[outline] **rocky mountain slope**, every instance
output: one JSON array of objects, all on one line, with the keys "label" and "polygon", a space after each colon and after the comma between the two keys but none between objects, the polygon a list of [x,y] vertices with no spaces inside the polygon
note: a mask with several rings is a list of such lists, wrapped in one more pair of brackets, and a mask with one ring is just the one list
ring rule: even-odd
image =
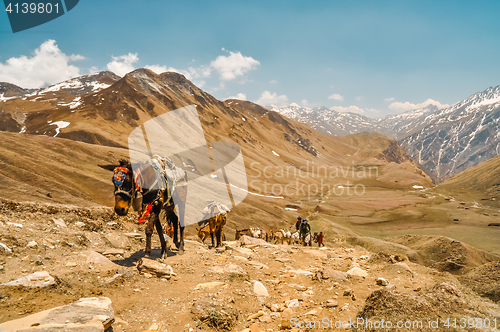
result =
[{"label": "rocky mountain slope", "polygon": [[270,107],[274,110],[288,117],[308,124],[312,127],[322,132],[334,135],[343,135],[365,131],[376,131],[397,138],[405,150],[435,181],[440,182],[468,168],[500,154],[500,85],[475,94],[445,109],[439,109],[434,105],[401,114],[374,119],[351,113],[340,113],[323,107],[311,109],[295,106],[279,107]]}]

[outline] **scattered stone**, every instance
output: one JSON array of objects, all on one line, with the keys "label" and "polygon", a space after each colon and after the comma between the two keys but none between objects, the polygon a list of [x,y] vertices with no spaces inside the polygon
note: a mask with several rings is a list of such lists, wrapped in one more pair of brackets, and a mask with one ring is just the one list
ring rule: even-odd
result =
[{"label": "scattered stone", "polygon": [[41,288],[54,285],[55,281],[53,277],[49,275],[49,273],[45,271],[39,271],[41,272],[36,272],[13,281],[7,283],[1,284],[4,286],[21,286],[35,288]]},{"label": "scattered stone", "polygon": [[27,245],[28,248],[34,248],[38,247],[38,245],[36,241],[30,241]]},{"label": "scattered stone", "polygon": [[257,281],[254,284],[254,292],[257,296],[261,296],[265,297],[269,296],[269,294],[266,288],[261,282]]},{"label": "scattered stone", "polygon": [[144,238],[144,235],[139,233],[125,233],[122,235],[124,235],[129,238],[138,239]]},{"label": "scattered stone", "polygon": [[215,250],[216,253],[224,253],[222,252],[226,251],[226,247],[216,247]]},{"label": "scattered stone", "polygon": [[137,265],[137,269],[138,269],[140,273],[149,273],[157,276],[158,277],[169,276],[174,274],[172,268],[168,266],[165,264],[158,262],[157,261],[145,258],[141,258],[138,262]]},{"label": "scattered stone", "polygon": [[83,298],[74,303],[67,305],[47,310],[19,319],[0,324],[0,330],[4,332],[31,331],[68,331],[91,332],[105,331],[110,328],[115,319],[110,299],[105,297]]},{"label": "scattered stone", "polygon": [[414,289],[415,292],[417,292],[421,291],[422,287],[421,289],[421,286],[415,286]]},{"label": "scattered stone", "polygon": [[127,236],[122,234],[114,233],[110,233],[106,235],[105,236],[105,237],[113,247],[117,248],[121,248],[125,249],[130,247],[130,243]]},{"label": "scattered stone", "polygon": [[10,226],[13,226],[19,228],[23,228],[23,225],[18,223],[9,222],[5,223]]},{"label": "scattered stone", "polygon": [[261,331],[257,324],[252,324],[250,327],[250,332],[261,332]]},{"label": "scattered stone", "polygon": [[12,253],[12,250],[5,245],[6,244],[0,243],[0,252],[7,253]]},{"label": "scattered stone", "polygon": [[355,267],[346,272],[349,276],[362,277],[364,278],[368,276],[368,273],[362,269],[358,267]]},{"label": "scattered stone", "polygon": [[326,305],[328,307],[337,307],[338,305],[338,301],[332,299],[328,299],[330,300],[327,300]]},{"label": "scattered stone", "polygon": [[343,296],[347,296],[349,297],[353,295],[354,294],[352,289],[348,289],[344,291]]},{"label": "scattered stone", "polygon": [[349,275],[345,272],[339,271],[332,269],[324,269],[322,270],[323,278],[327,278],[332,280],[334,282],[340,282],[345,281],[347,280]]},{"label": "scattered stone", "polygon": [[86,262],[86,263],[95,265],[96,266],[102,269],[116,269],[120,268],[120,266],[114,263],[104,256],[92,250],[88,250],[84,252],[81,254],[87,257]]},{"label": "scattered stone", "polygon": [[244,235],[239,239],[241,245],[247,245],[245,246],[254,245],[262,245],[269,246],[270,244],[264,240],[262,239],[255,238]]},{"label": "scattered stone", "polygon": [[317,308],[312,310],[304,314],[304,316],[311,315],[318,315],[318,312],[319,314],[322,310],[322,308],[320,307]]},{"label": "scattered stone", "polygon": [[260,322],[271,323],[272,321],[272,319],[270,315],[266,313],[265,314],[261,316],[258,318]]},{"label": "scattered stone", "polygon": [[212,289],[214,288],[223,286],[225,284],[222,282],[207,282],[209,283],[204,283],[198,284],[195,288],[195,290],[202,289]]},{"label": "scattered stone", "polygon": [[291,324],[290,320],[282,320],[281,325],[280,324],[281,329],[291,329]]},{"label": "scattered stone", "polygon": [[299,301],[298,299],[295,299],[291,300],[285,301],[285,306],[288,308],[299,307],[300,305]]},{"label": "scattered stone", "polygon": [[116,249],[108,249],[106,250],[101,254],[106,255],[113,255],[124,254],[125,252],[125,250],[123,249],[118,249],[114,248]]},{"label": "scattered stone", "polygon": [[76,267],[78,264],[75,262],[67,262],[66,265],[66,267]]},{"label": "scattered stone", "polygon": [[282,315],[283,317],[287,319],[291,318],[294,314],[293,310],[291,308],[287,308],[283,310]]},{"label": "scattered stone", "polygon": [[75,223],[75,226],[80,227],[84,227],[85,225],[86,224],[80,221],[79,221]]},{"label": "scattered stone", "polygon": [[56,226],[60,227],[65,228],[67,227],[63,219],[61,218],[54,218],[52,219]]},{"label": "scattered stone", "polygon": [[260,311],[251,315],[247,318],[247,321],[249,321],[253,319],[256,319],[265,314],[263,311]]},{"label": "scattered stone", "polygon": [[380,277],[380,278],[377,279],[376,282],[377,285],[386,286],[390,283],[385,279]]}]

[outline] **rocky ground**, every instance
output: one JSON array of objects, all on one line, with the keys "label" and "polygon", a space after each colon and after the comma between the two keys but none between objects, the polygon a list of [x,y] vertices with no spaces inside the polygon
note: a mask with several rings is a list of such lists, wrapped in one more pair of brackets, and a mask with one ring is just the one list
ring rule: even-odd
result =
[{"label": "rocky ground", "polygon": [[[166,260],[161,261],[157,234],[153,239],[153,260],[144,259],[144,225],[137,225],[135,215],[118,218],[109,207],[86,208],[35,203],[19,203],[2,200],[0,206],[0,323],[18,319],[25,319],[36,312],[73,303],[83,298],[110,298],[115,318],[109,331],[277,331],[282,330],[303,331],[320,331],[319,324],[307,326],[307,322],[319,321],[340,330],[377,330],[373,323],[390,320],[394,330],[398,321],[423,324],[421,329],[418,324],[401,330],[473,330],[481,324],[480,330],[496,331],[493,327],[483,328],[487,319],[500,325],[498,262],[494,261],[456,275],[434,268],[432,264],[415,263],[411,255],[396,254],[382,245],[376,250],[368,250],[352,241],[348,243],[340,238],[331,240],[322,248],[270,244],[258,239],[244,237],[239,241],[226,241],[224,248],[212,249],[196,241],[193,225],[188,228],[185,254],[180,255],[173,249]],[[39,271],[39,280],[17,280]],[[357,321],[366,323],[352,326],[344,322]],[[438,319],[439,329],[429,325]],[[403,248],[403,244],[395,243],[396,247]],[[462,319],[474,318],[463,323]]]}]

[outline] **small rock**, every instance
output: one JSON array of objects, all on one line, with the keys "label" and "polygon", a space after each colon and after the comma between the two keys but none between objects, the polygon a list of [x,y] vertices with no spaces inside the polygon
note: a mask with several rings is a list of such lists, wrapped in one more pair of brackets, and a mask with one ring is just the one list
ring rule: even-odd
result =
[{"label": "small rock", "polygon": [[344,291],[343,296],[352,296],[354,294],[352,289],[348,289]]},{"label": "small rock", "polygon": [[262,296],[266,297],[270,295],[269,294],[266,288],[261,282],[257,281],[254,284],[254,293],[258,296]]},{"label": "small rock", "polygon": [[272,322],[272,318],[271,317],[269,314],[265,313],[265,314],[259,317],[259,321],[261,322],[270,323]]},{"label": "small rock", "polygon": [[363,277],[363,278],[368,276],[368,273],[360,268],[359,267],[355,267],[346,272],[348,275],[353,276],[359,277]]},{"label": "small rock", "polygon": [[54,218],[52,219],[55,224],[59,227],[61,227],[65,228],[66,226],[66,225],[63,219],[61,218]]},{"label": "small rock", "polygon": [[291,318],[294,314],[293,310],[290,308],[285,308],[287,309],[283,310],[282,315],[283,317],[289,319],[287,318]]},{"label": "small rock", "polygon": [[222,282],[209,282],[207,283],[198,284],[195,288],[195,290],[202,289],[210,289],[222,286],[225,284]]},{"label": "small rock", "polygon": [[422,287],[421,289],[421,286],[415,286],[414,289],[415,292],[417,292],[421,291]]},{"label": "small rock", "polygon": [[285,304],[287,308],[299,307],[300,305],[300,304],[298,299],[295,299],[291,300],[285,301]]},{"label": "small rock", "polygon": [[326,306],[329,307],[336,307],[338,306],[338,302],[335,300],[329,299],[328,301],[327,299]]},{"label": "small rock", "polygon": [[106,240],[108,240],[112,247],[119,248],[125,249],[130,247],[130,241],[129,241],[127,236],[122,234],[114,233],[110,233],[105,235]]},{"label": "small rock", "polygon": [[250,327],[250,332],[261,332],[261,331],[257,324],[252,324]]},{"label": "small rock", "polygon": [[77,265],[77,263],[75,262],[67,262],[66,265],[66,267],[76,267]]},{"label": "small rock", "polygon": [[389,283],[386,279],[382,278],[378,278],[376,281],[376,284],[379,285],[383,286],[387,286]]},{"label": "small rock", "polygon": [[36,248],[38,245],[36,241],[30,241],[27,245],[28,248]]},{"label": "small rock", "polygon": [[291,324],[290,320],[282,320],[281,325],[280,324],[281,329],[291,329]]},{"label": "small rock", "polygon": [[314,309],[304,314],[304,316],[311,315],[316,315],[322,311],[322,308],[320,307],[315,309]]},{"label": "small rock", "polygon": [[251,315],[247,318],[247,321],[249,321],[253,319],[259,318],[261,316],[265,314],[263,311],[260,311],[256,313]]},{"label": "small rock", "polygon": [[0,252],[7,253],[12,253],[12,250],[5,245],[6,244],[0,243]]},{"label": "small rock", "polygon": [[172,273],[171,274],[172,270],[171,266],[169,270],[165,264],[149,259],[145,258],[141,258],[138,262],[137,267],[140,273],[146,273],[154,274],[158,277],[160,277],[173,274]]},{"label": "small rock", "polygon": [[146,278],[148,278],[148,279],[153,277],[153,275],[149,273],[145,272],[144,274],[143,272],[143,276]]},{"label": "small rock", "polygon": [[102,254],[105,255],[113,255],[124,254],[125,252],[125,250],[124,249],[120,249],[114,248],[116,249],[109,249],[105,250]]}]

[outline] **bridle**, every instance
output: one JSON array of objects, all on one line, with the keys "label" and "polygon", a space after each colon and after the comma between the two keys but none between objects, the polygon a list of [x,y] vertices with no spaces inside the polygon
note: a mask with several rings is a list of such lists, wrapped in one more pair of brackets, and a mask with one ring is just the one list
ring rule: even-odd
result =
[{"label": "bridle", "polygon": [[136,195],[137,189],[137,185],[135,181],[132,185],[130,190],[126,190],[122,189],[122,186],[127,175],[130,171],[127,167],[119,166],[115,168],[113,172],[113,176],[112,180],[116,187],[115,192],[114,190],[114,195],[120,194],[124,195],[128,197],[132,200]]}]

